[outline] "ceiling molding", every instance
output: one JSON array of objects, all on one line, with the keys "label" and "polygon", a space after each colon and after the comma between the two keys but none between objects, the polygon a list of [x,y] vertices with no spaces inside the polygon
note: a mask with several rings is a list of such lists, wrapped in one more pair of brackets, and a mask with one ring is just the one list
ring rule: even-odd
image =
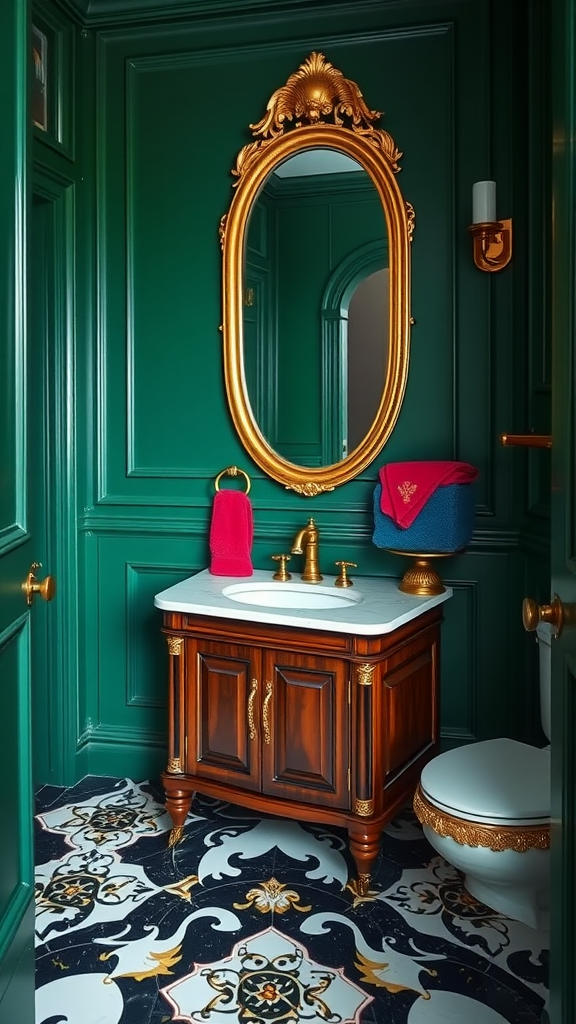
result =
[{"label": "ceiling molding", "polygon": [[298,11],[317,12],[333,10],[337,8],[349,8],[351,13],[383,6],[396,8],[421,7],[424,0],[56,0],[57,5],[85,27],[115,26],[133,23],[182,21],[200,17],[214,18],[222,16],[257,14],[264,15],[288,15]]}]

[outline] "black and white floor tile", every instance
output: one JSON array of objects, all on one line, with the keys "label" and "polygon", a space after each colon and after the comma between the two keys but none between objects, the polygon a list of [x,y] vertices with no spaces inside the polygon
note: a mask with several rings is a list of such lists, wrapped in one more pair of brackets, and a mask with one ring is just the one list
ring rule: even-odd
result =
[{"label": "black and white floor tile", "polygon": [[210,1024],[539,1024],[547,995],[548,937],[490,910],[467,894],[456,872],[431,850],[410,810],[395,819],[383,835],[381,852],[368,897],[358,897],[352,884],[354,872],[344,831],[253,814],[230,805],[197,796],[179,845],[168,847],[170,824],[159,784],[89,776],[71,790],[45,786],[37,792],[36,841],[36,922],[37,968],[36,1024],[169,1024],[173,1021]]}]

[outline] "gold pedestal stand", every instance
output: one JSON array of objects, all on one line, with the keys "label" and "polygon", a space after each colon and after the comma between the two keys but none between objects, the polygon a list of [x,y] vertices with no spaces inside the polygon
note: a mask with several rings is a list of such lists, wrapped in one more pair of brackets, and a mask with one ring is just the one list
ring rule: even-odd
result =
[{"label": "gold pedestal stand", "polygon": [[414,559],[413,564],[404,574],[398,588],[402,592],[418,596],[431,596],[444,593],[446,589],[440,576],[431,563],[433,559],[450,557],[458,552],[427,553],[403,551],[392,549],[388,549],[391,553]]}]

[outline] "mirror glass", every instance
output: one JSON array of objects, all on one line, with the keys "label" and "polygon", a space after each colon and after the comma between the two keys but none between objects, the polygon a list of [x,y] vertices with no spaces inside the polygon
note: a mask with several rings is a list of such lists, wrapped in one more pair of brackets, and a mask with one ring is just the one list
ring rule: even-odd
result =
[{"label": "mirror glass", "polygon": [[353,479],[373,462],[390,436],[399,415],[407,381],[410,326],[410,247],[414,224],[414,209],[403,197],[396,179],[401,155],[389,133],[376,125],[382,114],[368,108],[356,83],[347,79],[319,53],[312,53],[272,96],[260,121],[250,125],[253,138],[237,154],[233,199],[219,226],[223,255],[223,346],[226,393],[233,423],[246,452],[269,476],[303,496],[313,496]]},{"label": "mirror glass", "polygon": [[[385,217],[375,184],[363,166],[343,152],[318,147],[297,153],[277,165],[266,178],[253,205],[246,234],[243,271],[245,292],[243,316],[244,364],[248,396],[253,415],[269,445],[285,459],[301,465],[318,467],[338,462],[361,443],[376,416],[385,383],[388,346],[388,321],[387,238]],[[332,367],[326,378],[322,370]]]}]

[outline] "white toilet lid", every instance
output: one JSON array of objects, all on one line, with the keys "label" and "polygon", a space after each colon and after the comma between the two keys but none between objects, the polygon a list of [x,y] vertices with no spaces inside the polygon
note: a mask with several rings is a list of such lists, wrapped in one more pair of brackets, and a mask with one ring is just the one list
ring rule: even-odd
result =
[{"label": "white toilet lid", "polygon": [[497,738],[452,749],[437,756],[423,768],[420,781],[423,792],[430,802],[454,815],[477,821],[493,822],[534,823],[550,818],[550,750],[537,748],[508,738]]}]

